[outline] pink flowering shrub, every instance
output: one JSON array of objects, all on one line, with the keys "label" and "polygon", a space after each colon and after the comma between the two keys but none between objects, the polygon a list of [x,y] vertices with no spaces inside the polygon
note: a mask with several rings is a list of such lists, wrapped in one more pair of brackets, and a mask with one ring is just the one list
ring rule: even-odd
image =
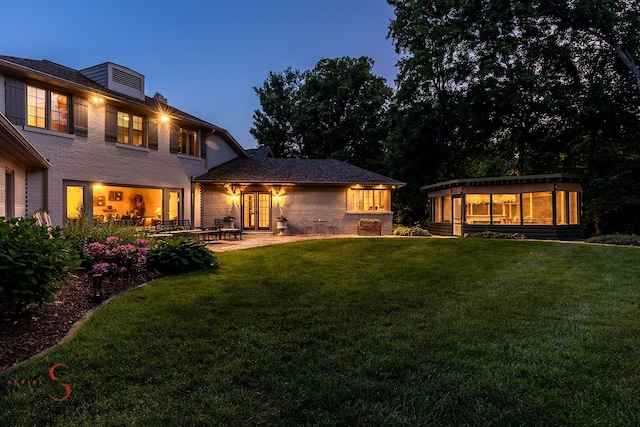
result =
[{"label": "pink flowering shrub", "polygon": [[138,273],[144,271],[147,263],[148,251],[146,247],[150,241],[143,239],[137,239],[135,244],[127,243],[123,243],[119,237],[115,236],[110,236],[105,239],[105,243],[97,242],[93,242],[88,244],[85,251],[86,257],[93,273],[106,275],[111,274],[117,274],[121,275]]}]

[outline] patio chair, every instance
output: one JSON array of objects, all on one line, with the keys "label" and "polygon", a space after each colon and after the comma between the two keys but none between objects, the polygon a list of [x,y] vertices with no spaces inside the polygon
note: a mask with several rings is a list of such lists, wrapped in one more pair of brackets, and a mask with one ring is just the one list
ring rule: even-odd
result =
[{"label": "patio chair", "polygon": [[328,226],[328,231],[329,229],[330,234],[334,235],[337,234],[339,227],[339,220],[338,218],[334,218],[332,221],[331,225]]},{"label": "patio chair", "polygon": [[304,218],[301,222],[302,226],[302,230],[305,235],[309,235],[312,230],[312,226],[309,223],[308,219]]}]

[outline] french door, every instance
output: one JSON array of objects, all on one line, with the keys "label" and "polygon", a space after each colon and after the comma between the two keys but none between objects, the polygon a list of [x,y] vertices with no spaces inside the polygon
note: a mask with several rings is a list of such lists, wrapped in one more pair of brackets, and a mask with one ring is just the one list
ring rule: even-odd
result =
[{"label": "french door", "polygon": [[271,194],[267,192],[245,192],[242,199],[243,201],[242,211],[243,215],[242,222],[243,226],[243,230],[271,230]]},{"label": "french door", "polygon": [[462,200],[460,196],[453,196],[453,236],[462,236]]}]

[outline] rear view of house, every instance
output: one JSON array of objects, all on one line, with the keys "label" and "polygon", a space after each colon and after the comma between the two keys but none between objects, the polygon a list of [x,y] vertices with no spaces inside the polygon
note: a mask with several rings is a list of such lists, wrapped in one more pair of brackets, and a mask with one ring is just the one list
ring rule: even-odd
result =
[{"label": "rear view of house", "polygon": [[157,92],[152,98],[145,95],[145,75],[123,66],[109,62],[77,70],[49,61],[0,56],[0,142],[0,164],[6,172],[0,188],[5,194],[4,216],[31,216],[37,211],[49,211],[53,225],[62,225],[85,214],[97,221],[133,221],[138,225],[151,225],[157,220],[186,220],[195,226],[213,226],[217,218],[235,216],[242,232],[275,232],[275,217],[289,214],[293,232],[304,231],[303,221],[314,220],[345,233],[353,233],[356,222],[363,216],[374,217],[386,224],[385,233],[390,233],[392,220],[391,190],[405,184],[336,160],[292,159],[273,159],[268,149],[246,150],[224,129],[170,106],[167,99]]},{"label": "rear view of house", "polygon": [[[54,225],[60,225],[79,216],[82,211],[98,220],[138,217],[141,224],[148,224],[155,219],[188,219],[198,222],[200,210],[198,189],[191,184],[191,176],[243,153],[242,147],[225,130],[170,106],[162,95],[145,96],[145,76],[124,66],[108,62],[79,71],[49,61],[0,56],[0,110],[23,137],[51,165],[47,174],[42,174],[31,165],[27,168],[4,168],[15,170],[14,185],[6,172],[5,182],[18,187],[22,178],[26,183],[24,201],[12,214],[29,216],[38,210],[49,210]],[[216,153],[215,159],[207,157],[212,150]]]}]

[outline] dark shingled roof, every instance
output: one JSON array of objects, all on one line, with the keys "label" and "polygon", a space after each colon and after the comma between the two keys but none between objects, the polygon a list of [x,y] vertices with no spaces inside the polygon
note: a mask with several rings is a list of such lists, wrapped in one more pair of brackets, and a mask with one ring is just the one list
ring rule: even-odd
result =
[{"label": "dark shingled roof", "polygon": [[565,182],[582,183],[587,181],[589,177],[582,175],[559,173],[555,174],[527,175],[517,176],[487,177],[481,178],[457,179],[433,184],[421,187],[422,192],[431,192],[443,189],[467,186],[480,186],[497,185],[520,184],[542,183],[555,182]]},{"label": "dark shingled roof", "polygon": [[406,184],[388,177],[337,160],[323,159],[274,158],[238,158],[216,167],[198,176],[194,177],[194,181],[206,183],[236,183],[307,184],[337,185],[348,184],[404,186]]},{"label": "dark shingled roof", "polygon": [[91,79],[87,77],[79,71],[47,60],[37,60],[0,55],[0,61],[5,61],[14,65],[13,70],[34,72],[39,76],[52,78],[60,83],[75,86],[80,89],[92,91],[110,98],[142,106],[151,110],[156,111],[160,108],[167,114],[181,119],[197,123],[208,128],[215,128],[219,131],[224,130],[205,121],[180,110],[165,104],[160,103],[155,99],[145,95],[145,101],[117,92],[110,90]]}]

